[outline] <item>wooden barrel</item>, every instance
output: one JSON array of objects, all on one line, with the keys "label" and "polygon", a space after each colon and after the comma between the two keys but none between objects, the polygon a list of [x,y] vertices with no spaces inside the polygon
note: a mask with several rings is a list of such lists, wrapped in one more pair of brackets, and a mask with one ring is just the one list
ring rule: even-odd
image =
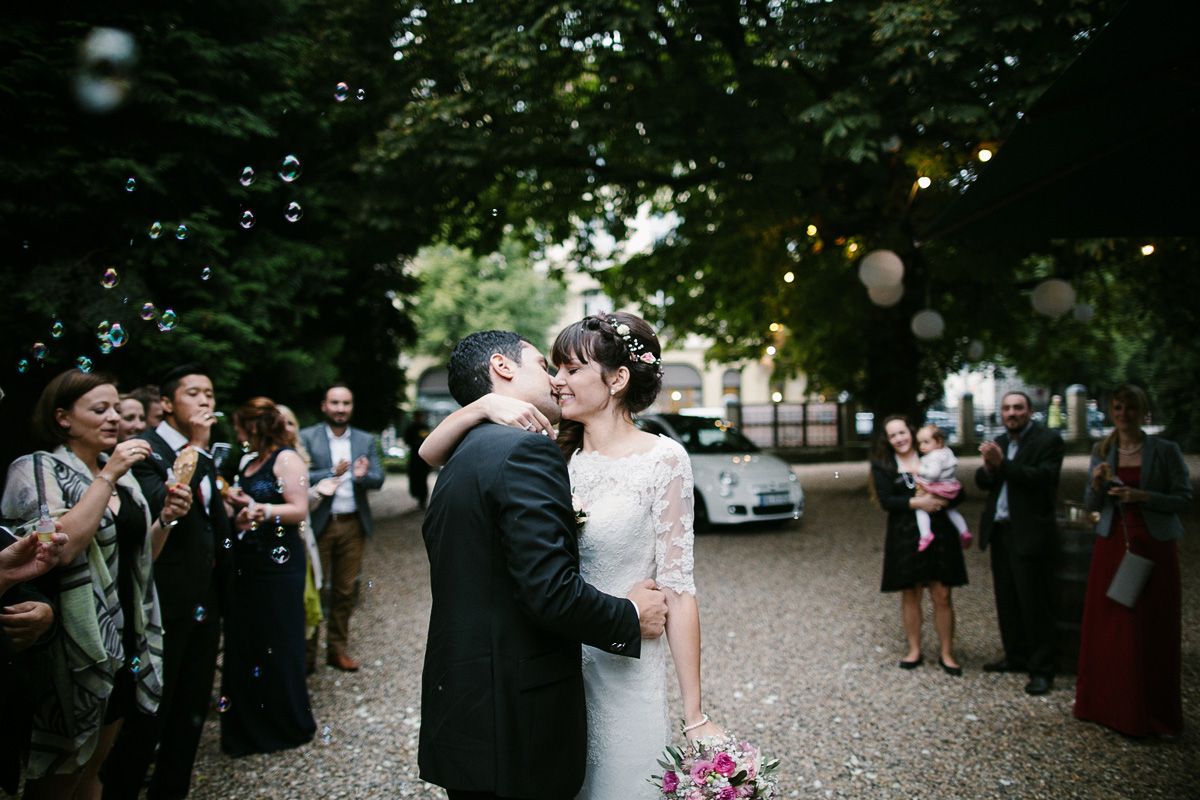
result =
[{"label": "wooden barrel", "polygon": [[1059,517],[1058,524],[1059,553],[1055,574],[1055,615],[1058,670],[1064,673],[1076,673],[1079,654],[1081,629],[1087,582],[1095,536],[1093,524],[1090,520]]}]

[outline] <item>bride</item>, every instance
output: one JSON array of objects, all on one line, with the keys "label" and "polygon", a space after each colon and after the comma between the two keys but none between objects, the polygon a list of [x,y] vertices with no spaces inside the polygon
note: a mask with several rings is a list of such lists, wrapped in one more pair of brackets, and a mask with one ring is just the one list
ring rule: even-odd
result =
[{"label": "bride", "polygon": [[[700,623],[693,579],[693,481],[687,453],[674,439],[643,432],[633,424],[633,415],[651,406],[661,387],[661,347],[651,326],[636,315],[618,312],[588,316],[562,330],[553,345],[552,358],[558,370],[553,382],[563,417],[557,439],[569,466],[572,489],[582,523],[579,535],[580,573],[587,582],[603,592],[622,596],[630,584],[651,577],[665,594],[669,608],[665,639],[644,640],[640,659],[626,659],[583,646],[583,672],[588,721],[588,756],[585,780],[578,800],[647,799],[661,795],[646,779],[658,770],[657,759],[672,737],[667,698],[667,644],[680,687],[684,731],[690,740],[724,735],[702,710],[700,668]],[[443,465],[466,431],[485,420],[550,432],[548,419],[527,403],[497,395],[488,395],[448,416],[426,439],[419,456],[434,466]]]}]

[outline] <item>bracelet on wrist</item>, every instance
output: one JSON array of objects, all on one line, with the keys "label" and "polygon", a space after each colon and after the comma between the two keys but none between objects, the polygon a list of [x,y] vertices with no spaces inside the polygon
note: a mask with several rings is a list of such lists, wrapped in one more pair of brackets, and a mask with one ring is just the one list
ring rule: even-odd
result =
[{"label": "bracelet on wrist", "polygon": [[710,722],[710,718],[706,713],[702,713],[701,718],[699,721],[690,725],[685,725],[681,728],[684,733],[687,733],[700,727]]},{"label": "bracelet on wrist", "polygon": [[115,481],[111,478],[102,472],[96,474],[96,477],[104,481],[108,484],[112,496],[117,496],[117,491]]},{"label": "bracelet on wrist", "polygon": [[177,519],[173,520],[169,522],[160,514],[158,521],[161,527],[165,529],[171,528],[178,524],[179,520]]}]

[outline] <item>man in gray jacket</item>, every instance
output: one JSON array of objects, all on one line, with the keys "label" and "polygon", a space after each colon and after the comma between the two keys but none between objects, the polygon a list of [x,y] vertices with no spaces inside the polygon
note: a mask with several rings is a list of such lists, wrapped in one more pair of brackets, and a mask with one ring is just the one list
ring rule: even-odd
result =
[{"label": "man in gray jacket", "polygon": [[[353,410],[353,394],[344,384],[334,384],[327,391],[320,407],[326,422],[301,429],[301,439],[311,458],[309,475],[310,487],[328,477],[340,481],[334,494],[324,497],[311,515],[325,582],[327,621],[327,662],[341,671],[356,671],[360,665],[348,655],[349,623],[354,604],[355,587],[361,568],[365,539],[371,535],[373,527],[366,491],[381,488],[384,478],[376,437],[349,425]],[[319,630],[309,642],[308,659],[310,669],[315,666]]]}]

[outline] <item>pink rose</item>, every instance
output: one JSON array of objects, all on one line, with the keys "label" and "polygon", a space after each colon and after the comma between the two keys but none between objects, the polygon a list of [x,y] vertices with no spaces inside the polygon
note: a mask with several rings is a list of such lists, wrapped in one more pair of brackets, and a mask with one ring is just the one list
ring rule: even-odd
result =
[{"label": "pink rose", "polygon": [[705,783],[708,776],[714,767],[713,762],[705,760],[698,760],[693,764],[690,775],[694,783],[699,784]]},{"label": "pink rose", "polygon": [[730,786],[724,786],[718,794],[719,800],[737,800],[737,788]]},{"label": "pink rose", "polygon": [[728,777],[735,773],[737,766],[736,762],[728,753],[722,752],[714,758],[714,769],[723,776]]},{"label": "pink rose", "polygon": [[662,790],[664,794],[672,793],[678,788],[679,782],[678,775],[673,771],[668,771],[664,773],[662,780]]}]

